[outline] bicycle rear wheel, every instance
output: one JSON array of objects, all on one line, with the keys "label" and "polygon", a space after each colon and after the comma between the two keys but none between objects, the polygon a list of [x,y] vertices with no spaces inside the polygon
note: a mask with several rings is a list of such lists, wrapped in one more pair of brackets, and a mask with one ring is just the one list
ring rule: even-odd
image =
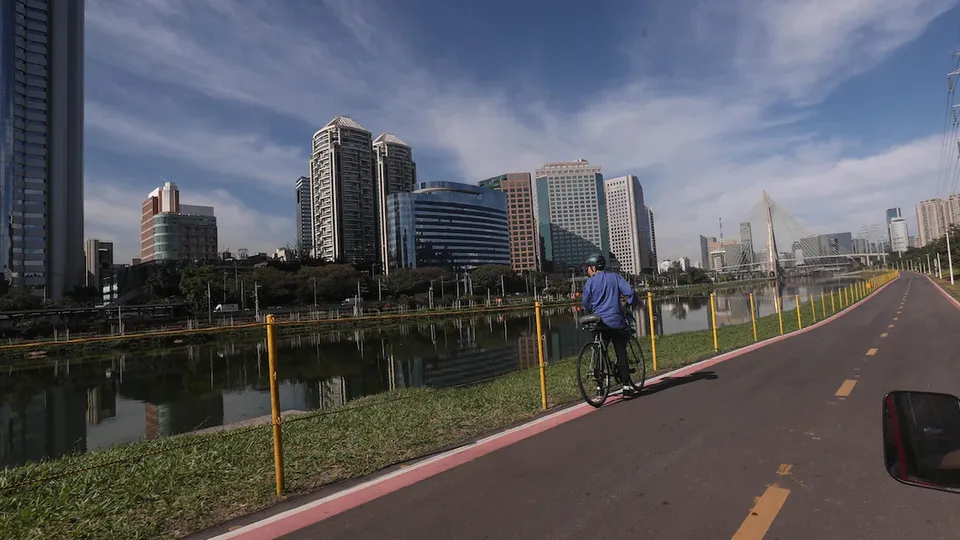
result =
[{"label": "bicycle rear wheel", "polygon": [[641,344],[635,336],[631,336],[627,346],[628,360],[628,364],[631,369],[630,378],[630,385],[637,393],[641,392],[645,384],[646,376],[646,365]]},{"label": "bicycle rear wheel", "polygon": [[582,399],[595,408],[602,406],[609,394],[610,388],[610,375],[607,369],[607,363],[604,359],[601,347],[595,341],[584,345],[578,358],[577,365],[577,380]]}]

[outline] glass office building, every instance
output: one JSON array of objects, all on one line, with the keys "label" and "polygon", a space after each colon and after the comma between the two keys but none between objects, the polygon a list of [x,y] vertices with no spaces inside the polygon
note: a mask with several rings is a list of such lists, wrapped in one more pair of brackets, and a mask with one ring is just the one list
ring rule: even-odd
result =
[{"label": "glass office building", "polygon": [[608,219],[601,168],[582,159],[572,162],[546,163],[535,171],[534,208],[539,229],[542,269],[546,271],[566,271],[570,269],[582,269],[583,262],[591,255],[599,253],[610,259]]},{"label": "glass office building", "polygon": [[469,270],[485,264],[511,265],[510,240],[507,211],[507,198],[504,193],[471,185],[449,182],[419,182],[414,192],[390,194],[387,198],[386,218],[387,222],[388,268],[443,267],[458,270]]},{"label": "glass office building", "polygon": [[6,279],[15,285],[27,287],[56,300],[86,281],[83,229],[83,118],[84,0],[5,0],[0,3],[0,118],[3,128],[0,132],[0,259]]}]

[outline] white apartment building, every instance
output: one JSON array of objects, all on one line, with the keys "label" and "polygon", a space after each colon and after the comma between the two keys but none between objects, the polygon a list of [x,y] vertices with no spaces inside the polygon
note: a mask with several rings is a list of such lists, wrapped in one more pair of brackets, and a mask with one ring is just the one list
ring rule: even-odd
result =
[{"label": "white apartment building", "polygon": [[889,232],[891,244],[891,250],[895,252],[902,253],[907,250],[909,243],[908,227],[905,219],[901,217],[890,219]]},{"label": "white apartment building", "polygon": [[371,133],[350,117],[338,116],[313,135],[310,174],[313,252],[315,257],[327,261],[341,260],[347,264],[374,263],[379,258],[378,239],[378,213],[375,164]]},{"label": "white apartment building", "polygon": [[929,199],[920,202],[916,207],[917,220],[918,224],[918,233],[920,245],[924,246],[933,241],[945,235],[946,231],[946,225],[944,213],[944,205],[942,199]]},{"label": "white apartment building", "polygon": [[642,188],[637,177],[633,175],[629,175],[605,180],[603,184],[609,233],[610,251],[619,264],[621,272],[633,275],[640,275],[643,268],[651,267],[649,240],[649,215],[644,204]]}]

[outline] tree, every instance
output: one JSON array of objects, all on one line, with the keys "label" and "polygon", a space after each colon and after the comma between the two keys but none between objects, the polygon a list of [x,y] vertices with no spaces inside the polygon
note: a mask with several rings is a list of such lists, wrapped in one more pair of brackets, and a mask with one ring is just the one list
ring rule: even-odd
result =
[{"label": "tree", "polygon": [[298,297],[299,281],[295,273],[268,266],[264,266],[255,269],[253,273],[253,280],[261,286],[260,293],[261,303],[284,305],[294,304]]},{"label": "tree", "polygon": [[355,294],[357,284],[360,279],[360,275],[355,268],[349,265],[337,264],[331,264],[320,267],[301,267],[296,276],[299,286],[296,296],[305,304],[313,304],[315,285],[317,298],[327,300],[342,300],[350,297]]},{"label": "tree", "polygon": [[387,289],[395,296],[401,294],[414,294],[418,292],[424,292],[429,286],[429,281],[419,272],[415,270],[406,268],[398,268],[391,271],[386,280]]},{"label": "tree", "polygon": [[[185,302],[192,307],[195,312],[207,311],[208,306],[220,303],[214,300],[222,295],[222,278],[217,275],[213,266],[191,266],[182,269],[179,287],[180,293]],[[208,298],[208,289],[211,294]]]},{"label": "tree", "polygon": [[473,280],[474,284],[487,290],[499,290],[502,282],[505,285],[514,279],[514,274],[510,266],[500,265],[489,264],[479,266],[470,273]]},{"label": "tree", "polygon": [[0,311],[13,311],[39,309],[43,307],[43,300],[39,297],[34,295],[28,287],[15,286],[9,288],[7,292],[0,299]]},{"label": "tree", "polygon": [[142,288],[142,293],[147,302],[167,302],[172,299],[175,299],[181,296],[181,263],[178,261],[156,261],[152,266]]}]

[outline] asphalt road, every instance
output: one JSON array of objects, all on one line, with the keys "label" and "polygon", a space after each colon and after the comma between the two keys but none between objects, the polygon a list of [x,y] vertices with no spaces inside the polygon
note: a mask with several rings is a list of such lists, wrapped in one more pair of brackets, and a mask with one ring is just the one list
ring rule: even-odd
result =
[{"label": "asphalt road", "polygon": [[[900,485],[884,471],[881,438],[881,399],[892,389],[934,390],[960,394],[959,310],[948,303],[925,277],[907,274],[854,311],[828,325],[719,364],[680,385],[612,405],[292,533],[284,538],[361,539],[584,539],[617,536],[662,539],[934,539],[960,537],[960,496]],[[845,381],[856,381],[846,398],[835,395]],[[760,523],[765,515],[774,519],[768,529]],[[757,516],[748,517],[756,503]]]}]

